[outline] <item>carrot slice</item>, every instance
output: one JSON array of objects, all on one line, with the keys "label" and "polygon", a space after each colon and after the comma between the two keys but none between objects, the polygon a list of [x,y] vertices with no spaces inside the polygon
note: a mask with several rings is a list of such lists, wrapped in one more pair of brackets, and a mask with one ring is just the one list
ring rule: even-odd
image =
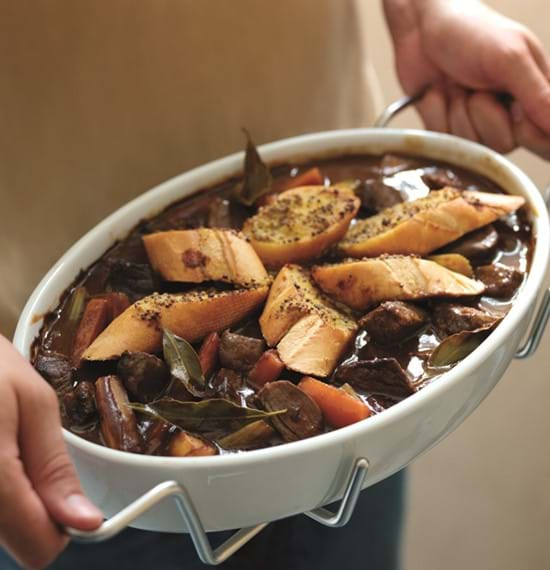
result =
[{"label": "carrot slice", "polygon": [[198,355],[203,375],[208,379],[213,372],[217,364],[220,344],[220,335],[216,332],[212,332],[203,341]]},{"label": "carrot slice", "polygon": [[337,428],[346,426],[357,422],[370,416],[370,410],[362,401],[352,396],[343,390],[327,384],[311,377],[303,377],[297,386],[313,399],[319,406],[327,423]]},{"label": "carrot slice", "polygon": [[280,376],[285,367],[285,366],[275,349],[271,349],[264,352],[260,357],[251,370],[248,376],[248,380],[258,388],[263,387],[266,383],[274,381]]},{"label": "carrot slice", "polygon": [[304,186],[317,185],[324,185],[324,179],[318,167],[314,167],[287,180],[280,185],[276,185],[273,191],[259,198],[257,204],[260,206],[271,204],[276,198],[278,194],[284,191]]},{"label": "carrot slice", "polygon": [[93,298],[105,299],[108,303],[109,307],[109,322],[113,320],[121,314],[125,310],[130,306],[130,302],[127,295],[121,292],[108,292]]},{"label": "carrot slice", "polygon": [[314,167],[292,178],[283,185],[280,191],[291,189],[303,186],[318,185],[323,185],[324,179],[318,167]]},{"label": "carrot slice", "polygon": [[79,366],[83,353],[92,343],[95,339],[105,328],[109,322],[110,318],[111,308],[107,299],[99,297],[90,299],[87,304],[75,335],[72,352],[71,360],[72,366]]},{"label": "carrot slice", "polygon": [[200,456],[207,456],[216,455],[217,451],[214,445],[206,440],[192,435],[186,432],[179,432],[173,436],[169,444],[168,450],[170,455],[179,457]]}]

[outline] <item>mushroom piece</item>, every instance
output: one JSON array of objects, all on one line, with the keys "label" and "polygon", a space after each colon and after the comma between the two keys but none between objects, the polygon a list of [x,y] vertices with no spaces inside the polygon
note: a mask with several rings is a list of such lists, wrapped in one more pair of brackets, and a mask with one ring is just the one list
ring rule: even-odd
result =
[{"label": "mushroom piece", "polygon": [[235,333],[231,333],[228,329],[222,333],[219,351],[219,358],[222,366],[233,370],[246,372],[250,370],[262,355],[265,349],[265,342],[261,339],[254,338]]},{"label": "mushroom piece", "polygon": [[494,254],[498,244],[499,236],[493,225],[490,224],[480,229],[470,233],[458,240],[448,245],[445,249],[445,251],[459,254],[467,258],[474,263],[480,263],[490,261]]},{"label": "mushroom piece", "polygon": [[130,406],[127,394],[121,381],[118,377],[112,375],[98,378],[95,384],[96,402],[100,417],[100,429],[105,444],[109,447],[123,451],[142,453],[142,443],[135,415]]},{"label": "mushroom piece", "polygon": [[309,396],[289,381],[281,380],[266,384],[258,394],[261,403],[267,411],[288,410],[284,413],[271,417],[272,424],[286,442],[295,441],[321,434],[323,427],[322,413],[317,403]]}]

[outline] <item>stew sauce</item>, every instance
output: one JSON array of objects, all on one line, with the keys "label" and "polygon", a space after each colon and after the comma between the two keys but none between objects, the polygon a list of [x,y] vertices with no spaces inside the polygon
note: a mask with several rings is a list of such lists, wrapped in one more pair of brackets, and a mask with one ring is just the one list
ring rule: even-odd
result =
[{"label": "stew sauce", "polygon": [[[233,198],[241,181],[235,178],[173,204],[154,218],[140,222],[127,238],[116,244],[80,276],[62,298],[57,309],[46,316],[41,332],[34,344],[32,360],[35,367],[58,392],[64,427],[91,441],[132,452],[177,456],[229,453],[301,439],[349,423],[345,416],[312,402],[311,393],[300,390],[302,374],[288,370],[277,356],[277,349],[266,346],[258,322],[262,307],[229,330],[215,332],[194,345],[205,374],[206,387],[199,397],[175,380],[164,355],[126,354],[114,361],[88,362],[75,357],[75,343],[82,343],[83,351],[100,331],[83,328],[82,319],[90,318],[101,329],[129,305],[154,292],[178,292],[205,287],[194,283],[164,282],[151,266],[141,237],[161,231],[208,227],[241,229],[245,220],[257,212]],[[534,236],[525,206],[433,253],[461,253],[487,287],[484,295],[452,300],[430,299],[404,303],[390,301],[352,315],[359,323],[356,337],[343,354],[336,369],[324,382],[345,392],[351,414],[356,399],[357,419],[381,412],[436,380],[456,362],[435,366],[430,359],[445,338],[459,333],[470,343],[469,330],[484,330],[477,345],[509,310],[529,269]],[[362,201],[356,219],[363,219],[400,202],[419,199],[442,187],[498,193],[503,191],[491,181],[455,166],[413,157],[389,156],[346,156],[304,164],[273,167],[273,190],[281,189],[313,168],[318,168],[326,187],[345,181]],[[267,412],[285,409],[286,413],[269,415],[210,429],[183,430],[164,416],[156,417],[142,410],[161,396],[169,396],[179,401],[194,403],[208,399],[227,400],[240,407]],[[310,264],[335,261],[333,251]],[[234,286],[217,282],[212,285],[218,290],[230,290]],[[362,416],[360,404],[366,404],[367,410]],[[339,391],[334,402],[343,394]]]}]

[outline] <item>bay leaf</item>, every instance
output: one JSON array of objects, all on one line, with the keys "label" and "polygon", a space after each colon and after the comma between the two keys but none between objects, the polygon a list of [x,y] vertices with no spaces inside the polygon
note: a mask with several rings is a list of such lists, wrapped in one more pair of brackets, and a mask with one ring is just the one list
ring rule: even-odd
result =
[{"label": "bay leaf", "polygon": [[137,412],[144,413],[172,424],[186,431],[210,434],[234,432],[246,424],[286,412],[286,409],[270,412],[240,406],[228,400],[222,399],[209,399],[198,402],[182,401],[170,398],[163,398],[145,405],[135,403],[131,404],[132,409]]},{"label": "bay leaf", "polygon": [[262,160],[257,149],[252,140],[247,130],[243,129],[247,142],[245,154],[244,169],[244,179],[237,192],[237,198],[244,204],[248,206],[252,205],[263,195],[271,191],[272,177],[269,168]]},{"label": "bay leaf", "polygon": [[193,347],[185,340],[177,336],[169,330],[164,329],[162,342],[164,358],[170,369],[172,377],[181,382],[187,390],[193,395],[197,397],[204,396],[206,389],[206,381],[203,374],[199,358]]},{"label": "bay leaf", "polygon": [[442,367],[449,366],[458,362],[463,359],[476,349],[487,337],[500,320],[498,320],[493,324],[470,331],[461,331],[445,338],[434,350],[431,354],[429,360],[430,367]]}]

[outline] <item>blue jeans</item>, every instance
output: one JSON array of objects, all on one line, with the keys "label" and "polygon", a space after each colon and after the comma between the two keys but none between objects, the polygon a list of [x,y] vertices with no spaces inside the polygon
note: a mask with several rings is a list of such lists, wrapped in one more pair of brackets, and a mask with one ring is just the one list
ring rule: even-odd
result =
[{"label": "blue jeans", "polygon": [[[345,527],[335,529],[327,528],[304,516],[296,516],[271,524],[218,568],[241,570],[336,570],[395,570],[399,568],[400,548],[405,492],[405,475],[403,471],[362,492],[355,511],[350,521]],[[56,570],[204,570],[206,566],[200,563],[189,535],[157,533],[129,529],[105,543],[93,545],[71,544],[50,568]],[[20,568],[4,552],[0,551],[0,570],[10,570]],[[230,532],[209,535],[216,546],[229,536]]]}]

